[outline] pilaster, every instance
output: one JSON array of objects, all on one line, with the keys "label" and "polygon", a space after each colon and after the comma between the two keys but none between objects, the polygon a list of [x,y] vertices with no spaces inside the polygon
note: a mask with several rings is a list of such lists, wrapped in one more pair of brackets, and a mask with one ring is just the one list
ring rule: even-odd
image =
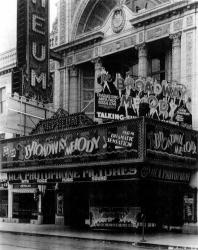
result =
[{"label": "pilaster", "polygon": [[69,68],[69,113],[77,113],[78,111],[78,68],[74,65]]},{"label": "pilaster", "polygon": [[136,46],[136,48],[138,51],[138,77],[147,77],[148,69],[148,62],[147,53],[148,55],[147,47],[145,43],[143,43],[141,44]]},{"label": "pilaster", "polygon": [[[102,87],[99,83],[98,85],[97,78],[101,71],[103,67],[101,58],[99,57],[95,59],[92,62],[94,63],[95,71],[94,89],[94,93],[100,93],[98,92],[102,91]],[[95,121],[99,123],[102,123],[102,119],[100,118],[95,118]],[[95,111],[95,106],[94,109]]]},{"label": "pilaster", "polygon": [[57,86],[54,86],[53,97],[53,101],[55,109],[58,109],[60,105],[60,75],[59,66],[59,62],[55,61],[55,65],[54,80],[54,84]]},{"label": "pilaster", "polygon": [[13,195],[12,188],[13,190],[13,185],[9,184],[8,185],[8,219],[12,219],[13,215]]},{"label": "pilaster", "polygon": [[170,38],[172,41],[172,79],[173,83],[175,81],[178,83],[182,82],[181,81],[181,34],[183,33],[179,32],[178,33],[172,34],[171,33]]}]

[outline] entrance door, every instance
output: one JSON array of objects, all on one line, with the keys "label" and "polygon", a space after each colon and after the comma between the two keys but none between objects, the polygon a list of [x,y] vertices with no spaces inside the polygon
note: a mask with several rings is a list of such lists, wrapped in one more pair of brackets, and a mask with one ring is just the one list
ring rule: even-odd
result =
[{"label": "entrance door", "polygon": [[67,185],[65,191],[64,208],[65,224],[73,227],[80,228],[84,227],[85,225],[85,220],[89,218],[89,194],[87,186],[84,182],[83,184],[77,184]]},{"label": "entrance door", "polygon": [[33,193],[14,193],[13,196],[13,218],[17,218],[21,221],[19,222],[28,223],[29,223],[31,219],[35,219],[35,217],[34,215],[37,211],[37,203],[34,199]]},{"label": "entrance door", "polygon": [[55,191],[53,190],[49,190],[47,188],[43,198],[43,223],[46,224],[55,224]]}]

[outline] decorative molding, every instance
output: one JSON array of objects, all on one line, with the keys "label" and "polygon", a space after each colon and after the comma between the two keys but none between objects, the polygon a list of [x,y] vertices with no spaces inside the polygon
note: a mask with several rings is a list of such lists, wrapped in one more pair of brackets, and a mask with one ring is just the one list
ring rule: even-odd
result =
[{"label": "decorative molding", "polygon": [[126,17],[123,9],[121,8],[123,7],[117,7],[116,9],[115,7],[113,14],[111,22],[111,24],[113,32],[118,33],[123,29],[126,21]]},{"label": "decorative molding", "polygon": [[77,77],[78,75],[78,68],[75,66],[77,65],[73,65],[69,67],[69,71],[70,77]]},{"label": "decorative molding", "polygon": [[164,37],[169,36],[170,32],[170,26],[171,24],[169,23],[165,23],[167,24],[161,25],[159,26],[146,31],[146,39],[144,40],[149,41],[157,39]]},{"label": "decorative molding", "polygon": [[193,32],[189,32],[187,33],[186,34],[186,84],[188,89],[191,90],[192,90],[192,75],[193,53]]},{"label": "decorative molding", "polygon": [[135,47],[138,51],[138,57],[147,57],[147,48],[146,43],[141,43],[143,44],[136,45]]},{"label": "decorative molding", "polygon": [[68,56],[66,60],[66,65],[68,66],[73,64],[74,62],[74,56],[72,55],[73,56]]},{"label": "decorative molding", "polygon": [[139,43],[143,43],[144,41],[144,32],[140,32],[139,35]]},{"label": "decorative molding", "polygon": [[91,62],[95,64],[95,70],[97,70],[101,68],[102,66],[102,60],[99,56],[98,58],[93,59]]},{"label": "decorative molding", "polygon": [[108,54],[115,53],[115,52],[123,50],[128,48],[133,47],[137,44],[137,34],[134,35],[120,40],[119,40],[103,45],[102,46],[102,51],[101,53],[103,56]]},{"label": "decorative molding", "polygon": [[173,28],[174,32],[181,30],[182,30],[183,24],[183,19],[179,19],[179,20],[173,22]]},{"label": "decorative molding", "polygon": [[169,37],[173,42],[172,43],[172,48],[177,47],[181,47],[181,38],[182,32],[181,31],[173,34],[170,34]]},{"label": "decorative molding", "polygon": [[186,27],[189,27],[193,25],[193,16],[191,15],[192,16],[187,16],[186,21]]},{"label": "decorative molding", "polygon": [[75,63],[78,64],[83,62],[88,61],[92,59],[94,54],[94,50],[93,49],[90,49],[86,50],[76,54],[75,57]]}]

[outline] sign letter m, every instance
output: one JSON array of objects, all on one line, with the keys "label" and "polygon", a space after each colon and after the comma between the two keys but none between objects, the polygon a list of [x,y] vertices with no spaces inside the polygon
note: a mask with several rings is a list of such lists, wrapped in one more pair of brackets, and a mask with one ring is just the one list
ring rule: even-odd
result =
[{"label": "sign letter m", "polygon": [[31,70],[31,84],[32,86],[36,86],[36,83],[40,83],[38,84],[42,83],[42,88],[45,89],[46,89],[46,73],[42,73],[39,75],[38,76],[34,70]]}]

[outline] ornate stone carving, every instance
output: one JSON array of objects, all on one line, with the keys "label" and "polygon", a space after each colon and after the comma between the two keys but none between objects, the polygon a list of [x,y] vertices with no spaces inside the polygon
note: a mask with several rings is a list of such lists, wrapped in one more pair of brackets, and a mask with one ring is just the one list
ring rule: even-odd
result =
[{"label": "ornate stone carving", "polygon": [[154,28],[151,29],[146,32],[146,41],[153,40],[154,40],[160,37],[168,36],[170,33],[170,23],[166,24],[165,24],[158,27]]},{"label": "ornate stone carving", "polygon": [[111,23],[113,32],[118,33],[124,28],[125,22],[126,19],[125,14],[122,8],[121,7],[117,7],[114,11],[112,18],[112,22]]},{"label": "ornate stone carving", "polygon": [[76,65],[73,65],[69,67],[70,78],[71,77],[77,77],[78,75],[78,67],[77,69]]},{"label": "ornate stone carving", "polygon": [[93,59],[92,62],[93,63],[95,64],[95,70],[100,70],[102,66],[102,61],[100,57]]},{"label": "ornate stone carving", "polygon": [[135,47],[138,51],[138,56],[141,57],[147,57],[147,50],[146,43],[141,43],[143,44],[136,45]]},{"label": "ornate stone carving", "polygon": [[133,36],[122,39],[118,41],[112,42],[102,46],[102,55],[110,54],[115,52],[116,51],[121,50],[127,48],[129,48],[133,46],[137,43],[137,35],[133,35]]},{"label": "ornate stone carving", "polygon": [[182,29],[183,23],[183,19],[179,19],[181,20],[178,20],[173,23],[173,27],[174,31],[178,31]]},{"label": "ornate stone carving", "polygon": [[186,20],[186,26],[188,27],[193,25],[193,16],[188,16]]},{"label": "ornate stone carving", "polygon": [[90,60],[93,58],[93,49],[89,49],[89,50],[84,51],[77,54],[76,55],[76,63],[77,63]]},{"label": "ornate stone carving", "polygon": [[172,33],[169,37],[172,41],[172,48],[177,47],[181,47],[181,38],[182,32],[178,32],[173,34]]},{"label": "ornate stone carving", "polygon": [[143,37],[143,32],[140,32],[139,35],[139,43],[143,43],[144,35]]},{"label": "ornate stone carving", "polygon": [[189,32],[187,33],[186,34],[186,84],[188,89],[191,90],[192,88],[192,68],[193,52],[193,32]]}]

